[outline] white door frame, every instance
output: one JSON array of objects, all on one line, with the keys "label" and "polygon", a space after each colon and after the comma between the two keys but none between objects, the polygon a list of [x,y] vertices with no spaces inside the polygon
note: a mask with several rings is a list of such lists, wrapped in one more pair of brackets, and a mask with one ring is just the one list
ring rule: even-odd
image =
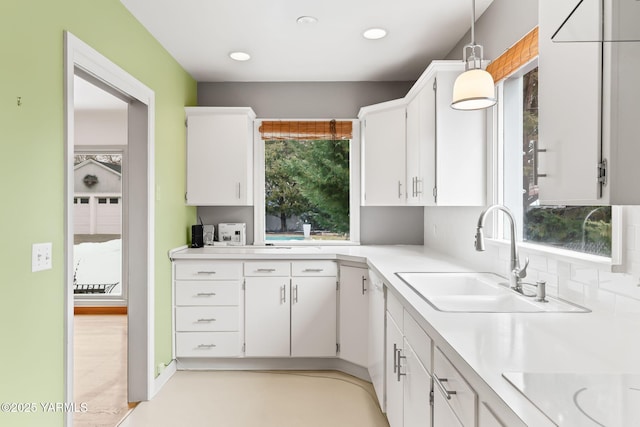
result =
[{"label": "white door frame", "polygon": [[[129,237],[132,257],[137,256],[136,263],[130,262],[129,284],[128,333],[128,401],[150,400],[154,393],[154,314],[154,192],[155,174],[154,165],[155,95],[153,91],[68,31],[64,31],[64,160],[65,166],[64,261],[64,343],[64,398],[67,403],[73,402],[73,362],[74,343],[73,322],[74,308],[73,285],[73,202],[74,186],[73,177],[74,133],[74,74],[78,71],[88,74],[131,101],[129,108],[129,154],[132,164],[136,159],[136,169],[130,175],[131,212],[136,213],[127,218],[130,228]],[[73,414],[65,414],[65,426],[72,426]]]}]

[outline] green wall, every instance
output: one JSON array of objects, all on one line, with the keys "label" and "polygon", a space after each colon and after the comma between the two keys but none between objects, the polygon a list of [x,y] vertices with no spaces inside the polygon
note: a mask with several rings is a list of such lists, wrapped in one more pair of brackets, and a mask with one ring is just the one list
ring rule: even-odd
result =
[{"label": "green wall", "polygon": [[[63,230],[64,152],[63,129],[63,31],[68,30],[156,92],[155,162],[158,193],[156,199],[155,365],[171,361],[171,267],[167,255],[169,249],[186,243],[187,227],[195,221],[195,210],[184,205],[185,158],[184,105],[196,105],[196,83],[125,8],[118,0],[1,0],[0,5],[0,240],[0,402],[32,402],[38,404],[36,414],[13,414],[0,411],[0,426],[62,426],[63,415],[59,412],[45,413],[39,402],[63,402],[64,385],[63,362],[64,347]],[[53,270],[31,273],[31,244],[39,242],[53,242]],[[17,97],[21,97],[22,105],[17,106]]]}]

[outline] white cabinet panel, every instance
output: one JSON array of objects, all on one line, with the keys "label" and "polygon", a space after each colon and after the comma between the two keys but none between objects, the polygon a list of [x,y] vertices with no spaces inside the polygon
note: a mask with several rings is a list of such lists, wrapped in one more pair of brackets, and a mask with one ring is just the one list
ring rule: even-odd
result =
[{"label": "white cabinet panel", "polygon": [[[402,363],[404,375],[403,403],[404,427],[427,427],[431,425],[431,406],[430,402],[431,386],[431,378],[427,371],[420,362],[420,360],[410,344],[409,337],[405,337],[403,354],[405,358]],[[407,325],[405,323],[405,334]]]},{"label": "white cabinet panel", "polygon": [[541,151],[538,156],[539,162],[538,172],[547,176],[539,178],[539,194],[542,204],[562,204],[587,205],[600,203],[597,165],[600,160],[600,134],[601,48],[599,43],[553,43],[551,37],[575,7],[576,2],[572,0],[539,0],[539,144]]},{"label": "white cabinet panel", "polygon": [[289,278],[273,277],[246,277],[245,282],[245,355],[256,357],[288,357],[290,353],[290,285]]},{"label": "white cabinet panel", "polygon": [[366,268],[359,268],[347,266],[340,266],[339,315],[339,328],[340,358],[364,367],[368,367],[368,335],[369,287],[368,272]]},{"label": "white cabinet panel", "polygon": [[385,372],[385,354],[386,350],[385,343],[385,307],[384,284],[381,278],[373,271],[369,270],[370,287],[369,288],[369,316],[368,353],[368,370],[379,404],[383,411],[385,410],[384,394]]},{"label": "white cabinet panel", "polygon": [[241,355],[241,345],[239,332],[176,332],[176,357],[236,357]]},{"label": "white cabinet panel", "polygon": [[230,307],[211,307],[206,306],[202,307],[176,307],[176,331],[239,331],[239,320],[240,316],[238,307],[228,306]]},{"label": "white cabinet panel", "polygon": [[458,427],[466,427],[459,421],[451,407],[447,403],[447,399],[440,390],[435,387],[434,388],[433,424],[435,426]]},{"label": "white cabinet panel", "polygon": [[386,341],[386,412],[390,427],[401,427],[404,425],[403,416],[403,386],[401,369],[399,369],[399,359],[402,355],[403,339],[402,331],[401,331],[391,315],[387,313]]},{"label": "white cabinet panel", "polygon": [[175,281],[175,299],[177,305],[190,306],[212,306],[216,305],[229,306],[235,306],[239,304],[240,298],[240,281],[222,281],[218,282],[212,281]]},{"label": "white cabinet panel", "polygon": [[242,279],[242,262],[236,262],[202,261],[181,261],[176,263],[175,272],[176,279],[181,280],[213,280]]},{"label": "white cabinet panel", "polygon": [[[463,426],[468,427],[472,427],[476,425],[476,406],[477,396],[475,392],[451,363],[437,347],[434,352],[434,366],[433,370],[434,390],[437,388],[441,395],[445,397],[446,391],[453,392],[449,394],[447,402]],[[438,414],[435,408],[433,413]]]},{"label": "white cabinet panel", "polygon": [[389,105],[384,103],[381,111],[373,111],[364,115],[364,135],[362,172],[363,176],[363,205],[372,206],[397,206],[406,204],[406,190],[405,181],[406,177],[405,134],[405,107],[402,103]]},{"label": "white cabinet panel", "polygon": [[227,205],[236,206],[253,204],[253,122],[256,114],[249,108],[186,107],[187,119],[187,204],[199,206],[212,205]]},{"label": "white cabinet panel", "polygon": [[335,277],[292,277],[291,300],[291,357],[336,357],[336,340],[337,301],[336,278]]}]

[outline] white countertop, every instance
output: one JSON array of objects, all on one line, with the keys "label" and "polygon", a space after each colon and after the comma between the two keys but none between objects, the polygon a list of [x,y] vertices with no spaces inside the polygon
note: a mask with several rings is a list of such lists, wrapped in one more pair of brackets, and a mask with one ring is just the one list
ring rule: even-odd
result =
[{"label": "white countertop", "polygon": [[[534,373],[613,374],[640,374],[640,314],[611,315],[595,311],[588,313],[448,313],[435,310],[396,276],[395,272],[433,272],[470,271],[464,264],[420,246],[325,246],[321,247],[293,247],[289,249],[254,247],[210,247],[172,251],[170,255],[172,259],[331,259],[356,262],[365,262],[380,274],[425,330],[444,351],[466,378],[479,377],[481,383],[470,381],[480,394],[488,392],[495,393],[520,416],[528,426],[554,425],[513,386],[501,374],[512,372]],[[550,400],[555,399],[554,393],[565,394],[560,386],[548,391]]]}]

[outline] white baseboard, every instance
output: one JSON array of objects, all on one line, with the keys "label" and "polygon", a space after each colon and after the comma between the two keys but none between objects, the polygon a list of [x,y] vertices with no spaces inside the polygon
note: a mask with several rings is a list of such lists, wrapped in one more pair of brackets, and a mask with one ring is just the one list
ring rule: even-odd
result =
[{"label": "white baseboard", "polygon": [[176,360],[172,360],[169,365],[167,365],[163,371],[155,378],[154,383],[154,387],[153,394],[150,398],[150,401],[154,397],[169,380],[173,376],[177,370],[177,365]]}]

